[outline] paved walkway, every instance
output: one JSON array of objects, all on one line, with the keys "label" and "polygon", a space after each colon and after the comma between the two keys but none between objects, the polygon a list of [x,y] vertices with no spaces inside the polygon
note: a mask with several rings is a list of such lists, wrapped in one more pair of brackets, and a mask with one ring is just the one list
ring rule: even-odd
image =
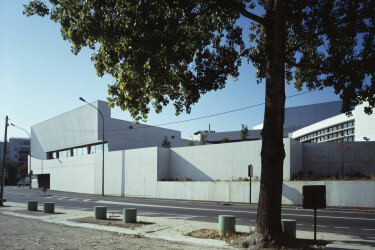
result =
[{"label": "paved walkway", "polygon": [[[61,246],[54,246],[52,243],[58,239],[53,237],[53,233],[47,237],[43,237],[45,243],[49,239],[50,244],[42,247],[43,241],[38,241],[29,239],[23,234],[19,234],[19,242],[7,242],[14,245],[4,245],[10,248],[17,249],[32,249],[41,248],[48,249],[52,248],[56,249],[77,248],[75,249],[90,248],[105,248],[114,249],[126,246],[136,249],[149,246],[161,246],[167,249],[203,249],[233,248],[223,241],[210,239],[201,239],[185,236],[184,234],[197,229],[217,229],[217,223],[212,223],[152,217],[138,216],[136,220],[144,222],[149,222],[150,224],[132,229],[83,223],[71,221],[73,219],[88,217],[93,217],[93,211],[86,211],[66,209],[56,206],[54,214],[45,214],[41,212],[40,215],[31,215],[19,212],[27,210],[27,204],[19,203],[7,202],[5,207],[0,207],[0,214],[8,216],[7,221],[12,221],[9,216],[16,216],[15,221],[23,218],[35,220],[40,223],[53,223],[64,227],[64,232],[71,232],[65,227],[73,227],[72,232],[76,232],[77,237],[71,236],[64,236],[66,240],[74,242],[75,245],[67,245],[59,239]],[[326,249],[375,249],[375,236],[373,241],[366,241],[345,235],[340,235],[325,233],[317,233],[317,239],[330,241],[331,243],[327,245]],[[115,236],[108,237],[107,233],[123,234],[136,236],[140,236],[143,238],[126,238],[125,242],[131,242],[118,245],[113,241],[108,241]],[[313,233],[309,232],[297,231],[297,238],[313,239]],[[248,226],[236,226],[236,231],[245,232],[249,232],[253,229]],[[1,231],[4,229],[5,221],[1,220]],[[93,233],[92,230],[101,230],[101,234]],[[90,236],[94,236],[95,241],[89,242]],[[5,241],[3,232],[0,232],[3,236],[0,240],[0,242]],[[38,210],[43,210],[42,204],[39,204]],[[37,233],[44,225],[38,225]],[[102,235],[105,239],[99,240],[98,235]],[[33,230],[33,226],[29,226],[27,230]],[[19,231],[15,231],[16,236]],[[82,230],[82,234],[77,232]],[[27,244],[22,246],[18,244]]]}]

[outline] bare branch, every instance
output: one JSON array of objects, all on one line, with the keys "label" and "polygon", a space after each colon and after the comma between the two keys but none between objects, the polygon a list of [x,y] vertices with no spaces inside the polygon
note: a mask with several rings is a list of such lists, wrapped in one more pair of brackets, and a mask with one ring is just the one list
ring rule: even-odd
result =
[{"label": "bare branch", "polygon": [[265,24],[265,19],[252,13],[251,13],[248,11],[243,7],[244,8],[239,9],[242,16],[246,17],[250,19],[263,25]]}]

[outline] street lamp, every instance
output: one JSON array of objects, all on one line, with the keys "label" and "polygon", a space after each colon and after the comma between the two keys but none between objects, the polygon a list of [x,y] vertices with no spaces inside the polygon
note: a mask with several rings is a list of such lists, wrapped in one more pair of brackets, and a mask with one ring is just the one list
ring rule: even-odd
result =
[{"label": "street lamp", "polygon": [[100,110],[86,101],[86,100],[81,97],[80,96],[79,100],[86,103],[97,110],[101,116],[103,121],[102,132],[102,196],[104,196],[104,142],[104,118]]},{"label": "street lamp", "polygon": [[[10,125],[15,127],[24,131],[28,134],[30,141],[29,154],[30,158],[29,169],[30,169],[29,173],[31,173],[31,156],[32,158],[31,153],[31,137],[29,133],[30,132],[28,132],[24,129],[15,125],[16,124],[11,123]],[[30,183],[29,187],[31,190],[32,186],[32,176],[30,176]]]}]

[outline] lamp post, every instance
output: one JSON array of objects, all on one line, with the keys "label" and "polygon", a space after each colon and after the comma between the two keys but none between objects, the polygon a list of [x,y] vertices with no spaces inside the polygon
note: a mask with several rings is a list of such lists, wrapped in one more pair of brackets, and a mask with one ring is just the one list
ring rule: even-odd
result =
[{"label": "lamp post", "polygon": [[[30,158],[29,169],[30,169],[29,173],[31,173],[31,137],[29,133],[30,132],[28,132],[24,129],[15,125],[16,124],[11,123],[10,125],[15,127],[24,131],[28,134],[30,141],[29,154]],[[30,176],[30,183],[29,187],[31,190],[32,186],[32,176]]]},{"label": "lamp post", "polygon": [[86,103],[97,110],[98,111],[102,118],[103,123],[102,130],[102,196],[104,196],[104,142],[104,118],[100,110],[86,101],[86,100],[81,97],[80,96],[79,100]]},{"label": "lamp post", "polygon": [[8,116],[6,116],[5,127],[4,143],[3,152],[2,167],[1,176],[1,180],[0,201],[0,206],[3,206],[4,198],[3,200],[4,188],[4,184],[5,164],[6,158],[7,140],[7,127],[9,126],[8,121]]}]

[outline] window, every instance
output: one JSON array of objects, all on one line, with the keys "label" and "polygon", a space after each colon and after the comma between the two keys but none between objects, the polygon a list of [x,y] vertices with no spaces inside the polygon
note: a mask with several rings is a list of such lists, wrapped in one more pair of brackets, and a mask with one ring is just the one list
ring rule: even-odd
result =
[{"label": "window", "polygon": [[64,150],[59,152],[59,157],[61,158],[65,158],[70,156],[70,150]]},{"label": "window", "polygon": [[[98,145],[93,145],[92,144],[90,153],[93,154],[102,152],[102,149],[103,145],[101,144],[96,144]],[[106,142],[104,145],[104,152],[108,152],[108,145]]]}]

